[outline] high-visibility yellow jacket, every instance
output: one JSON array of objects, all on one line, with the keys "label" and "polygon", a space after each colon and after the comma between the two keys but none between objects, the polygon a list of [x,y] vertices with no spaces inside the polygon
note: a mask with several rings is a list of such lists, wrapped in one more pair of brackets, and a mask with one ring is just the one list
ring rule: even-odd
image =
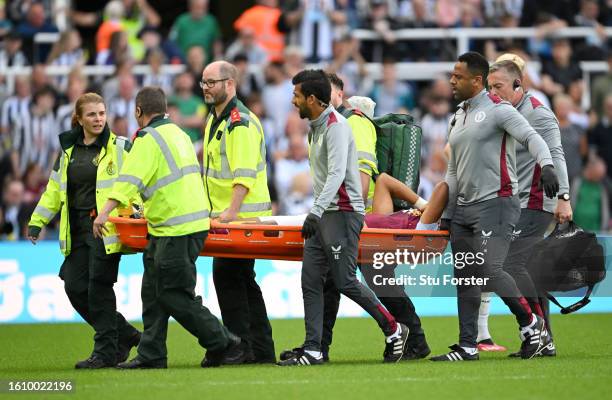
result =
[{"label": "high-visibility yellow jacket", "polygon": [[[365,173],[372,177],[378,175],[378,170],[376,154],[376,130],[372,122],[358,110],[354,109],[341,112],[344,116],[346,111],[348,116],[347,120],[352,130],[355,141],[360,171]],[[372,206],[375,184],[373,179],[370,179],[366,209],[366,213],[372,212]]]},{"label": "high-visibility yellow jacket", "polygon": [[230,206],[234,185],[239,184],[247,188],[248,192],[239,210],[238,217],[242,218],[271,215],[271,203],[267,184],[266,151],[264,135],[260,122],[257,117],[236,98],[233,98],[222,113],[218,117],[214,115],[214,108],[205,123],[203,153],[204,183],[207,196],[207,203],[210,207],[212,217],[217,217]]},{"label": "high-visibility yellow jacket", "polygon": [[[62,151],[56,162],[45,191],[42,195],[32,215],[29,224],[31,230],[33,226],[39,232],[41,228],[50,222],[56,214],[60,211],[60,233],[59,242],[62,253],[66,256],[71,253],[71,241],[69,215],[69,208],[67,192],[67,170],[74,146],[79,136],[83,135],[82,128],[76,128],[58,135]],[[125,138],[117,136],[106,127],[97,140],[101,140],[102,148],[98,160],[96,183],[96,205],[99,211],[107,200],[110,190],[131,147],[131,143]],[[108,231],[104,233],[103,240],[107,254],[116,253],[124,250],[118,238],[114,224],[109,222],[105,225]],[[134,202],[139,202],[137,195],[129,198]],[[110,215],[117,216],[117,209]]]},{"label": "high-visibility yellow jacket", "polygon": [[210,228],[209,210],[206,204],[203,183],[200,175],[201,171],[193,145],[189,137],[183,130],[166,118],[158,115],[150,121],[149,125],[138,132],[131,151],[108,197],[128,205],[129,199],[139,193],[144,201],[144,212],[150,234],[154,236],[181,236],[206,230]]}]

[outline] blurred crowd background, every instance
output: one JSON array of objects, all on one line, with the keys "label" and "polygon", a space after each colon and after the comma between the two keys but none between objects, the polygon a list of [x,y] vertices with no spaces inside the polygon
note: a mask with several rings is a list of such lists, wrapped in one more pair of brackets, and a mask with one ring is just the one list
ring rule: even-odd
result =
[{"label": "blurred crowd background", "polygon": [[[255,1],[157,0],[0,0],[0,240],[22,240],[30,214],[44,189],[59,150],[58,133],[69,129],[74,101],[85,91],[97,91],[106,99],[109,126],[115,133],[130,137],[137,129],[134,113],[134,97],[140,87],[153,84],[162,87],[168,95],[170,117],[189,134],[197,151],[201,151],[202,127],[208,112],[199,84],[205,64],[221,58],[234,63],[240,71],[238,96],[262,121],[266,137],[270,189],[277,214],[290,215],[308,212],[313,202],[307,155],[307,124],[292,107],[292,76],[303,68],[314,65],[336,73],[344,80],[346,95],[370,96],[377,104],[375,114],[408,113],[414,116],[423,130],[420,196],[428,198],[433,186],[444,177],[446,162],[442,150],[446,141],[448,123],[456,107],[446,73],[433,66],[457,59],[457,40],[442,36],[405,41],[413,28],[536,28],[534,35],[517,39],[470,38],[468,48],[483,53],[491,61],[504,52],[514,52],[529,61],[525,81],[526,87],[555,112],[560,125],[570,181],[575,220],[587,230],[608,231],[611,227],[610,215],[612,164],[612,53],[606,27],[612,26],[612,0],[261,0]],[[413,79],[402,67],[416,64],[433,68],[426,78]],[[582,61],[607,62],[607,67],[597,73],[583,74]],[[557,34],[572,26],[589,28],[586,36],[566,38]],[[355,33],[365,30],[375,38],[364,40]],[[46,238],[57,235],[51,226]]]}]

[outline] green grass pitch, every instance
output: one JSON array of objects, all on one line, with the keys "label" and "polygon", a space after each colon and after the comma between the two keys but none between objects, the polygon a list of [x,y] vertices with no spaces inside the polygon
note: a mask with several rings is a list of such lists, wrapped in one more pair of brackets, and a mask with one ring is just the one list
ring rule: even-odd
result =
[{"label": "green grass pitch", "polygon": [[[507,353],[482,353],[479,362],[435,363],[425,360],[382,365],[383,338],[373,319],[338,319],[331,354],[331,363],[323,366],[283,368],[271,365],[254,365],[203,369],[198,366],[204,353],[195,339],[175,323],[171,324],[168,337],[169,365],[168,370],[122,371],[109,369],[93,371],[74,371],[73,366],[76,361],[87,357],[92,347],[92,330],[85,324],[0,325],[0,379],[31,380],[70,379],[76,382],[76,392],[72,394],[0,394],[3,399],[49,398],[90,399],[231,399],[238,398],[261,399],[376,399],[385,398],[414,399],[601,399],[612,398],[612,314],[579,314],[568,316],[555,315],[552,321],[559,355],[555,358],[528,360],[507,359]],[[446,347],[457,340],[457,317],[429,317],[422,320],[433,354],[446,353]],[[275,320],[273,326],[277,353],[302,342],[303,320]],[[490,321],[491,331],[496,341],[512,350],[518,349],[519,343],[515,322],[511,316],[493,316]]]}]

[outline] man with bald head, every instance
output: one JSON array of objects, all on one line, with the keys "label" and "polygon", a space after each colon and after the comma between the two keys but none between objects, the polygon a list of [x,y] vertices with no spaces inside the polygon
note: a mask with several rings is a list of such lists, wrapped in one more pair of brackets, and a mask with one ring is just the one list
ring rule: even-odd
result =
[{"label": "man with bald head", "polygon": [[[205,102],[211,110],[205,124],[203,152],[204,183],[210,216],[221,222],[229,222],[236,219],[271,215],[271,203],[268,190],[266,164],[266,150],[262,126],[256,115],[236,98],[236,82],[238,73],[235,66],[225,61],[218,61],[210,64],[204,69],[200,85],[203,91]],[[224,324],[239,336],[249,356],[247,362],[269,363],[276,361],[271,328],[261,290],[255,280],[254,260],[214,257],[213,262],[213,278]]]}]

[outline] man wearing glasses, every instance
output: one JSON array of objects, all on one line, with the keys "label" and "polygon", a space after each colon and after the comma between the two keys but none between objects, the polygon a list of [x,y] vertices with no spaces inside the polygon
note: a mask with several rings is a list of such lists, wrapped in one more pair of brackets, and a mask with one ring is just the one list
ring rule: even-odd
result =
[{"label": "man wearing glasses", "polygon": [[[271,215],[271,203],[267,185],[266,156],[264,136],[259,119],[236,98],[237,68],[224,60],[208,64],[203,73],[200,85],[203,90],[205,103],[210,107],[211,111],[205,124],[203,146],[204,187],[211,217],[223,222],[229,222],[236,219]],[[260,288],[255,280],[254,259],[217,258],[213,258],[213,279],[224,324],[233,332],[241,337],[244,348],[248,355],[247,362],[270,363],[275,362],[275,354],[271,328]]]}]

